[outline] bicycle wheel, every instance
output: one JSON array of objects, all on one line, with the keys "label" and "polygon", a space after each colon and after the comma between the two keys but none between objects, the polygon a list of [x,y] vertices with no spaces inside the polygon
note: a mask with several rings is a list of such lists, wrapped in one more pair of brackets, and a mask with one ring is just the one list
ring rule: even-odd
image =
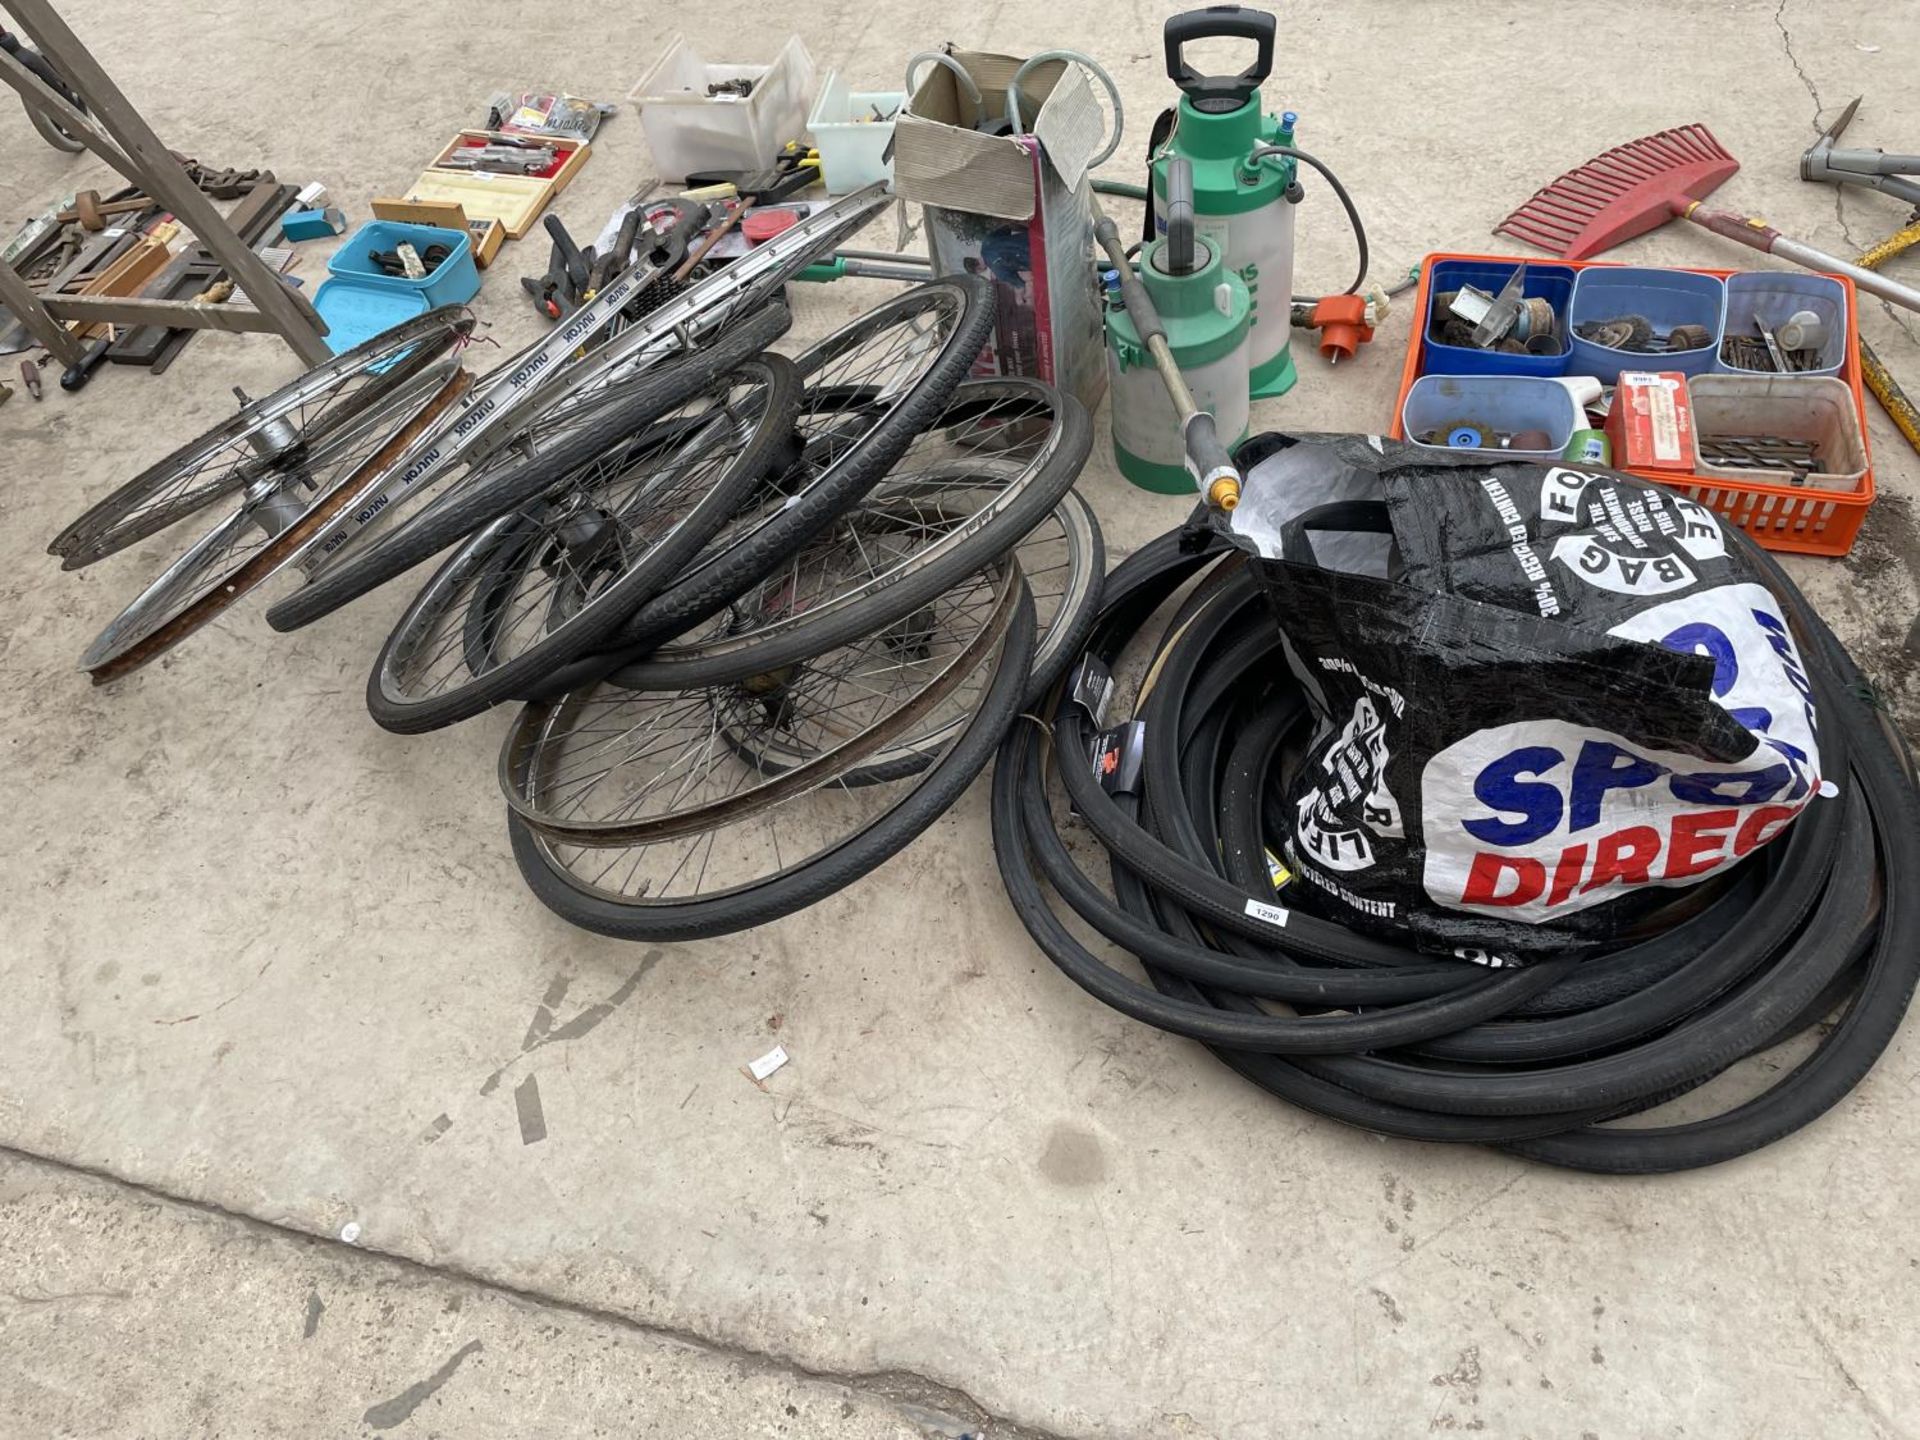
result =
[{"label": "bicycle wheel", "polygon": [[[785,332],[791,318],[784,307],[769,305],[702,349],[650,369],[638,369],[617,383],[583,392],[554,390],[533,408],[509,443],[490,450],[450,484],[409,489],[408,499],[432,497],[426,507],[384,533],[376,533],[368,513],[353,530],[339,527],[320,539],[313,554],[320,563],[309,583],[268,610],[268,623],[278,630],[291,631],[321,619],[409,570],[597,458],[704,389]],[[385,489],[361,508],[385,510]]]},{"label": "bicycle wheel", "polygon": [[817,786],[932,715],[964,715],[979,697],[963,688],[1005,633],[1020,600],[1020,577],[1010,564],[953,589],[911,625],[892,626],[802,665],[783,667],[738,684],[644,693],[599,682],[547,706],[528,706],[501,753],[501,785],[511,808],[544,836],[590,847],[629,847],[705,833]]},{"label": "bicycle wheel", "polygon": [[991,287],[980,277],[966,276],[923,284],[875,308],[804,352],[794,362],[807,387],[796,432],[804,448],[796,464],[764,485],[755,500],[723,528],[671,587],[647,603],[620,628],[617,644],[636,657],[712,615],[822,530],[877,483],[919,432],[936,419],[984,344],[992,320]]},{"label": "bicycle wheel", "polygon": [[455,307],[444,307],[400,325],[311,370],[261,400],[243,400],[240,413],[159,460],[84,512],[49,543],[48,552],[62,558],[64,569],[81,568],[148,537],[234,493],[253,490],[304,469],[329,467],[342,451],[367,439],[360,418],[378,409],[468,337],[474,321]]},{"label": "bicycle wheel", "polygon": [[[1012,551],[1033,596],[1036,618],[1036,647],[1021,710],[1032,709],[1057,682],[1071,660],[1082,651],[1098,617],[1104,571],[1103,540],[1090,505],[1071,490],[1039,525]],[[920,773],[932,763],[952,737],[949,729],[932,719],[840,775],[837,783],[847,787],[888,783]]]},{"label": "bicycle wheel", "polygon": [[407,609],[382,649],[368,681],[368,706],[378,724],[400,733],[420,733],[477,714],[594,644],[679,569],[775,463],[787,454],[800,395],[792,365],[776,356],[745,362],[681,409],[553,486],[544,495],[481,530],[449,558]]},{"label": "bicycle wheel", "polygon": [[882,480],[859,502],[708,619],[609,677],[626,687],[674,689],[723,683],[818,654],[906,616],[1016,545],[1067,494],[1091,447],[1091,424],[1078,402],[1035,380],[964,381],[954,392],[936,426],[916,437]]},{"label": "bicycle wheel", "polygon": [[[840,199],[629,322],[633,302],[665,277],[660,266],[638,263],[606,283],[590,303],[478,380],[457,416],[417,444],[378,493],[348,514],[303,563],[310,577],[327,565],[357,554],[420,498],[460,487],[460,468],[482,460],[527,426],[531,415],[562,410],[596,390],[627,383],[643,372],[701,347],[714,351],[713,373],[724,371],[780,333],[777,329],[757,346],[750,343],[758,313],[781,294],[784,283],[815,257],[867,223],[886,203],[884,186],[875,185]],[[724,352],[737,338],[746,348]]]},{"label": "bicycle wheel", "polygon": [[455,404],[471,377],[451,357],[418,374],[309,451],[304,463],[277,466],[251,480],[236,506],[192,544],[97,636],[81,659],[96,685],[117,679],[149,663],[212,620],[279,570],[380,474]]},{"label": "bicycle wheel", "polygon": [[[1029,710],[1051,689],[1073,657],[1081,652],[1097,619],[1104,568],[1103,542],[1090,505],[1071,491],[1013,552],[1035,601],[1037,642],[1022,709]],[[952,737],[950,722],[934,717],[839,774],[835,783],[845,787],[892,783],[919,773],[932,764]],[[773,757],[761,757],[761,765],[774,763]]]},{"label": "bicycle wheel", "polygon": [[[573,924],[615,938],[651,941],[708,938],[764,924],[819,901],[854,882],[903,848],[944,813],[979,773],[1017,712],[1033,653],[1033,609],[1023,583],[1003,639],[967,682],[971,713],[939,760],[914,779],[890,786],[844,787],[833,781],[754,809],[729,823],[643,845],[602,848],[542,836],[517,809],[508,809],[509,832],[516,861],[538,899]],[[732,751],[714,763],[750,770]],[[714,742],[688,738],[712,753]]]}]

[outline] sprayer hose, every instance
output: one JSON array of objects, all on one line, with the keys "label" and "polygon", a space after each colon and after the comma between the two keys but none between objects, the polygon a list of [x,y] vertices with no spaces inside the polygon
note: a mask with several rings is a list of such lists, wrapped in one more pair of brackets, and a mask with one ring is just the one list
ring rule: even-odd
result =
[{"label": "sprayer hose", "polygon": [[[1249,158],[1256,159],[1269,154],[1285,156],[1304,161],[1315,168],[1325,177],[1345,210],[1355,237],[1359,260],[1356,277],[1342,294],[1357,294],[1365,284],[1370,264],[1370,250],[1363,223],[1348,192],[1330,168],[1308,153],[1286,146],[1267,146],[1254,150]],[[1095,179],[1092,186],[1097,193],[1148,202],[1151,194],[1147,187],[1118,181]],[[1295,295],[1290,298],[1296,303],[1311,304],[1324,297]],[[1400,284],[1398,288],[1407,289],[1409,284]]]}]

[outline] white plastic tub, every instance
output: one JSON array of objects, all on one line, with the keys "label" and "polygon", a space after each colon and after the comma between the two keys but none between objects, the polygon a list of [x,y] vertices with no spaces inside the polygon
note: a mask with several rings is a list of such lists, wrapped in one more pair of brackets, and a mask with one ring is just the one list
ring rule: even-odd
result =
[{"label": "white plastic tub", "polygon": [[[683,183],[689,174],[713,170],[759,170],[771,166],[784,144],[804,135],[815,79],[814,63],[799,37],[791,37],[771,65],[707,61],[677,34],[658,63],[630,90],[628,98],[638,112],[663,183]],[[747,97],[708,95],[710,84],[747,78],[756,82]]]},{"label": "white plastic tub", "polygon": [[1702,436],[1759,434],[1813,441],[1819,467],[1802,482],[1793,471],[1716,466],[1701,459],[1695,467],[1698,476],[1847,492],[1858,491],[1869,464],[1852,389],[1839,379],[1801,375],[1767,376],[1728,373],[1694,376],[1687,381],[1696,456]]},{"label": "white plastic tub", "polygon": [[[837,71],[829,71],[822,85],[807,126],[820,153],[823,183],[830,194],[844,194],[891,178],[892,166],[886,152],[894,133],[894,117],[905,103],[904,91],[851,91]],[[872,119],[876,109],[885,119]]]}]

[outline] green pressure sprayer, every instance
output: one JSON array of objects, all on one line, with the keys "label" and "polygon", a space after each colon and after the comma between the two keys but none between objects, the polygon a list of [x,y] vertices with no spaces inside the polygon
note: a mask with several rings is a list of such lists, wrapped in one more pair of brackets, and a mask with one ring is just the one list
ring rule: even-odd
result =
[{"label": "green pressure sprayer", "polygon": [[[1296,115],[1290,111],[1277,118],[1262,113],[1259,86],[1271,73],[1276,32],[1274,15],[1236,5],[1218,5],[1169,17],[1163,30],[1167,73],[1181,93],[1167,134],[1158,125],[1150,149],[1153,230],[1165,232],[1171,166],[1182,160],[1191,168],[1197,234],[1221,251],[1224,264],[1245,282],[1253,309],[1249,383],[1254,398],[1282,395],[1295,383],[1296,373],[1290,349],[1296,206],[1302,198],[1292,146]],[[1198,41],[1225,37],[1254,41],[1255,61],[1236,75],[1203,75],[1185,61],[1185,48]]]},{"label": "green pressure sprayer", "polygon": [[1184,157],[1173,157],[1167,167],[1164,235],[1141,245],[1137,276],[1151,310],[1123,290],[1120,270],[1107,271],[1109,295],[1105,320],[1114,450],[1119,469],[1135,485],[1161,493],[1192,493],[1197,477],[1188,469],[1183,420],[1148,340],[1156,323],[1192,406],[1211,415],[1215,433],[1229,447],[1245,436],[1249,417],[1249,362],[1253,314],[1246,283],[1225,265],[1222,242],[1199,236],[1194,212],[1192,167]]},{"label": "green pressure sprayer", "polygon": [[[1321,329],[1320,347],[1331,362],[1352,353],[1387,307],[1385,292],[1362,296],[1369,260],[1366,232],[1351,198],[1327,164],[1294,146],[1296,114],[1264,115],[1259,87],[1271,72],[1276,29],[1273,15],[1231,4],[1170,16],[1163,29],[1167,70],[1181,97],[1156,123],[1149,145],[1147,190],[1096,180],[1096,192],[1140,196],[1148,202],[1138,266],[1095,225],[1108,259],[1107,334],[1116,461],[1126,478],[1148,490],[1182,494],[1195,484],[1212,500],[1235,492],[1226,466],[1196,458],[1195,439],[1215,458],[1247,430],[1250,401],[1284,394],[1298,378],[1289,343],[1296,324]],[[1336,297],[1292,294],[1296,209],[1306,195],[1299,178],[1303,165],[1321,174],[1340,202],[1355,236],[1360,259],[1354,281]],[[1234,75],[1201,74],[1184,59],[1188,45],[1211,38],[1252,40],[1253,63]],[[1184,233],[1190,212],[1193,241],[1173,243],[1176,219]],[[1150,345],[1141,341],[1143,314],[1158,333]],[[1156,372],[1166,384],[1156,395],[1150,378]]]},{"label": "green pressure sprayer", "polygon": [[[1248,431],[1251,400],[1284,393],[1296,379],[1289,338],[1296,322],[1322,329],[1321,347],[1331,361],[1354,350],[1386,303],[1385,295],[1362,297],[1369,255],[1364,228],[1350,197],[1326,164],[1293,146],[1295,115],[1263,116],[1258,86],[1271,70],[1276,22],[1271,15],[1232,4],[1170,17],[1164,28],[1168,73],[1181,91],[1179,102],[1160,119],[1149,146],[1149,187],[1095,179],[1089,199],[1096,241],[1105,258],[1105,324],[1116,462],[1129,481],[1159,493],[1198,494],[1218,509],[1237,505],[1241,478],[1229,448]],[[1320,173],[1340,201],[1355,235],[1360,258],[1354,282],[1338,296],[1293,296],[1294,210],[1304,197],[1298,174],[1302,164]],[[1105,86],[1113,106],[1113,134],[1088,167],[1108,158],[1120,140],[1122,115],[1118,89],[1097,61],[1073,51],[1048,51],[1025,62],[1007,87],[1008,123],[1016,134],[1022,129],[1021,79],[1039,63],[1060,58],[1081,65]],[[1237,75],[1202,75],[1184,63],[1185,46],[1215,36],[1253,40],[1255,62]],[[1145,233],[1135,258],[1097,198],[1100,193],[1146,200]]]}]

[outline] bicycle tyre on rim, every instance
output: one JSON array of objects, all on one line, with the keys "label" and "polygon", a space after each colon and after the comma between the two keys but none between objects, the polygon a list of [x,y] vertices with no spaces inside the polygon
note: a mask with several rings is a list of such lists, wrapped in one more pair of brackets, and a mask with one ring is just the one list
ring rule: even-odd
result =
[{"label": "bicycle tyre on rim", "polygon": [[[339,565],[325,567],[299,590],[268,609],[267,618],[271,627],[285,633],[315,622],[405,573],[551,485],[692,396],[783,333],[791,319],[784,307],[767,306],[711,346],[665,362],[582,402],[599,412],[549,446],[491,471],[470,472],[428,505]],[[546,416],[531,413],[526,424],[536,427]]]},{"label": "bicycle tyre on rim", "polygon": [[[421,315],[311,369],[162,457],[88,508],[60,531],[46,547],[69,571],[95,563],[200,512],[247,485],[250,474],[266,474],[283,455],[294,455],[308,444],[307,428],[319,428],[321,439],[349,426],[355,417],[401,386],[470,334],[474,321],[451,305]],[[233,453],[233,463],[196,489],[154,505],[170,486]],[[357,403],[331,415],[320,398],[366,374],[378,377],[354,395]],[[274,434],[271,429],[304,406],[320,401],[320,410],[289,444],[284,431]],[[239,453],[256,435],[280,446],[272,456]]]},{"label": "bicycle tyre on rim", "polygon": [[[1053,511],[1070,489],[1092,448],[1092,423],[1076,400],[1033,381],[964,381],[954,392],[949,408],[1007,396],[1055,407],[1046,447],[1011,495],[996,498],[996,507],[976,527],[971,516],[928,557],[915,556],[871,580],[869,592],[781,624],[764,636],[729,637],[720,643],[677,657],[668,646],[608,675],[610,682],[635,689],[679,689],[732,682],[830,650],[900,619],[1015,547]],[[869,505],[878,513],[889,509],[889,480],[884,477],[863,499],[835,520],[844,524]],[[829,539],[834,532],[830,525],[818,538]]]},{"label": "bicycle tyre on rim", "polygon": [[778,297],[785,282],[818,254],[868,223],[886,202],[885,186],[876,183],[830,204],[714,274],[685,287],[622,329],[621,322],[632,301],[664,276],[659,264],[640,261],[607,282],[594,298],[547,333],[478,378],[460,410],[439,429],[422,437],[392,468],[391,477],[368,505],[346,516],[300,563],[310,577],[391,525],[396,515],[439,486],[457,462],[483,463],[534,416],[665,362]]},{"label": "bicycle tyre on rim", "polygon": [[[944,725],[970,717],[1025,592],[1017,566],[1003,563],[969,578],[910,629],[877,633],[809,663],[759,677],[752,683],[642,693],[600,681],[549,704],[525,707],[502,746],[497,776],[508,806],[547,839],[617,858],[684,841],[735,838],[730,826],[789,814],[780,808],[815,791],[839,788],[842,774],[942,714]],[[642,893],[655,901],[665,897],[649,878]],[[730,864],[746,847],[730,845]],[[637,868],[619,888],[627,890],[638,876]],[[705,866],[693,883],[705,884]]]},{"label": "bicycle tyre on rim", "polygon": [[514,858],[532,891],[549,909],[580,928],[622,940],[661,941],[711,938],[766,924],[823,900],[863,877],[911,843],[954,804],[983,769],[1018,712],[1033,656],[1034,622],[1030,597],[1022,596],[981,705],[957,741],[911,789],[870,824],[835,847],[765,880],[724,895],[652,906],[616,903],[579,885],[551,858],[545,842],[515,814],[507,812]]},{"label": "bicycle tyre on rim", "polygon": [[[480,672],[473,671],[470,638],[462,656],[470,677],[453,689],[409,696],[402,685],[411,647],[432,634],[434,621],[481,598],[461,593],[466,583],[501,580],[504,568],[489,576],[491,565],[529,567],[543,564],[534,551],[550,534],[526,508],[494,521],[453,554],[409,605],[380,651],[367,681],[367,703],[376,722],[394,733],[419,733],[469,718],[514,695],[567,660],[594,647],[635,605],[675,574],[786,451],[800,388],[791,364],[776,355],[742,362],[734,371],[709,382],[722,388],[736,382],[758,386],[759,408],[741,442],[685,510],[636,557],[623,557],[623,567],[609,584],[514,656]],[[638,496],[657,506],[661,497],[644,486]],[[689,445],[705,434],[701,426],[679,441]],[[563,478],[555,490],[564,496],[575,492]],[[649,516],[665,519],[669,511],[655,509]]]},{"label": "bicycle tyre on rim", "polygon": [[[471,377],[450,360],[439,369],[423,372],[419,389],[399,392],[406,417],[395,432],[379,426],[380,449],[332,483],[313,482],[308,496],[283,484],[242,498],[240,505],[186,549],[99,633],[80,662],[96,685],[115,680],[151,662],[200,629],[291,562],[361,491],[368,478],[377,475],[453,407]],[[253,549],[256,529],[266,536]]]},{"label": "bicycle tyre on rim", "polygon": [[[1034,586],[1035,569],[1027,552],[1042,527],[1038,527],[1011,552],[1021,568],[1036,601],[1036,645],[1022,711],[1034,709],[1084,647],[1099,616],[1104,574],[1104,543],[1092,508],[1076,492],[1069,490],[1041,526],[1058,525],[1069,552],[1067,581],[1055,606],[1045,606]],[[938,732],[915,735],[840,774],[837,783],[844,787],[891,783],[920,772],[933,762],[943,741]]]},{"label": "bicycle tyre on rim", "polygon": [[854,447],[831,462],[824,474],[803,489],[799,498],[723,552],[695,562],[680,580],[637,612],[619,631],[619,643],[626,647],[652,646],[715,612],[778,563],[779,557],[807,540],[877,484],[914,437],[936,418],[984,345],[992,322],[991,287],[985,280],[969,276],[930,282],[880,305],[794,358],[804,381],[895,319],[946,301],[958,314],[936,358]]}]

